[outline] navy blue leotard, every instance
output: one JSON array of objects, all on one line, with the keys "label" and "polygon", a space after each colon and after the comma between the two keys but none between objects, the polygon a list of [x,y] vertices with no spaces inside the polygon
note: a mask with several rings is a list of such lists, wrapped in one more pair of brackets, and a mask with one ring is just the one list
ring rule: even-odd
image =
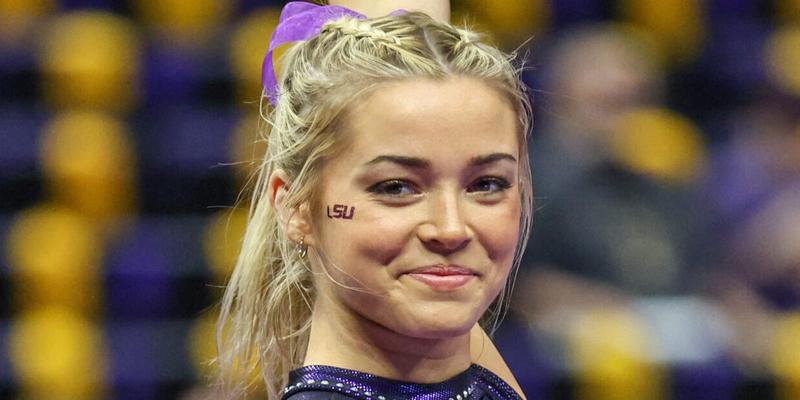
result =
[{"label": "navy blue leotard", "polygon": [[283,392],[282,400],[337,400],[352,399],[375,400],[458,400],[472,399],[487,400],[521,400],[520,396],[503,380],[488,370],[473,363],[467,370],[443,382],[430,384],[413,383],[389,379],[357,371],[328,366],[305,366],[290,372],[289,383]]}]

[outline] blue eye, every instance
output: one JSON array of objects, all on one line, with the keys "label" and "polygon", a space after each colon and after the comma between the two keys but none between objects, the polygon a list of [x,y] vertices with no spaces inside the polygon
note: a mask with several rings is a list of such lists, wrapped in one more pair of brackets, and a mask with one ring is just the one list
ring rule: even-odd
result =
[{"label": "blue eye", "polygon": [[506,179],[495,177],[482,177],[475,181],[468,187],[467,192],[474,193],[485,193],[489,194],[503,191],[511,187],[511,185]]},{"label": "blue eye", "polygon": [[384,196],[397,197],[415,195],[419,193],[417,189],[410,182],[402,180],[390,180],[386,181],[380,182],[372,186],[367,189],[369,192]]}]

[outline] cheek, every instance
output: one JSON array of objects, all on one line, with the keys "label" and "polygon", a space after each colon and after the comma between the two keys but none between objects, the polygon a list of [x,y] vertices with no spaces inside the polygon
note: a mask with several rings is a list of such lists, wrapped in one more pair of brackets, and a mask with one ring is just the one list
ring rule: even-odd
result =
[{"label": "cheek", "polygon": [[330,218],[326,216],[319,221],[324,250],[335,262],[354,264],[369,262],[374,265],[387,265],[404,250],[413,231],[413,222],[402,208],[394,208],[378,207],[367,200],[357,203],[353,203],[354,210],[352,219]]},{"label": "cheek", "polygon": [[521,212],[519,203],[513,203],[506,207],[494,207],[487,211],[481,213],[480,222],[475,226],[478,226],[478,233],[481,241],[484,245],[488,254],[489,258],[506,267],[510,267],[516,249],[519,236],[519,224]]},{"label": "cheek", "polygon": [[390,209],[388,213],[384,210],[381,215],[365,222],[365,226],[370,226],[369,231],[365,232],[364,245],[360,247],[361,253],[365,256],[375,260],[382,265],[386,266],[390,265],[392,261],[406,250],[414,233],[415,222],[413,217],[399,209],[393,210]]}]

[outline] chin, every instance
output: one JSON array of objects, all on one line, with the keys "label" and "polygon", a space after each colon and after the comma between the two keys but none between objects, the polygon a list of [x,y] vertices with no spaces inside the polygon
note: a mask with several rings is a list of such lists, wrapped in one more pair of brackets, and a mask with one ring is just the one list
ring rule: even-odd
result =
[{"label": "chin", "polygon": [[451,314],[444,317],[434,314],[428,315],[416,316],[406,323],[404,323],[402,328],[394,329],[399,333],[412,337],[427,339],[443,339],[461,336],[470,332],[478,320],[479,316],[467,315],[460,316]]}]

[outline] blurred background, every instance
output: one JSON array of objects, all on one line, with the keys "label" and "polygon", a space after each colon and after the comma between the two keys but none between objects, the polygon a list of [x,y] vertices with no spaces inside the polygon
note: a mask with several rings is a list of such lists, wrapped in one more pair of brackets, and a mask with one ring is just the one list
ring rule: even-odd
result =
[{"label": "blurred background", "polygon": [[[454,0],[454,19],[486,32],[506,50],[517,50],[534,103],[535,123],[530,142],[536,202],[533,233],[518,276],[511,308],[495,338],[530,399],[800,399],[800,0]],[[255,142],[262,57],[283,2],[262,0],[0,0],[0,399],[208,399],[204,382],[211,371],[216,306],[236,255],[247,208],[244,185],[264,146]]]}]

